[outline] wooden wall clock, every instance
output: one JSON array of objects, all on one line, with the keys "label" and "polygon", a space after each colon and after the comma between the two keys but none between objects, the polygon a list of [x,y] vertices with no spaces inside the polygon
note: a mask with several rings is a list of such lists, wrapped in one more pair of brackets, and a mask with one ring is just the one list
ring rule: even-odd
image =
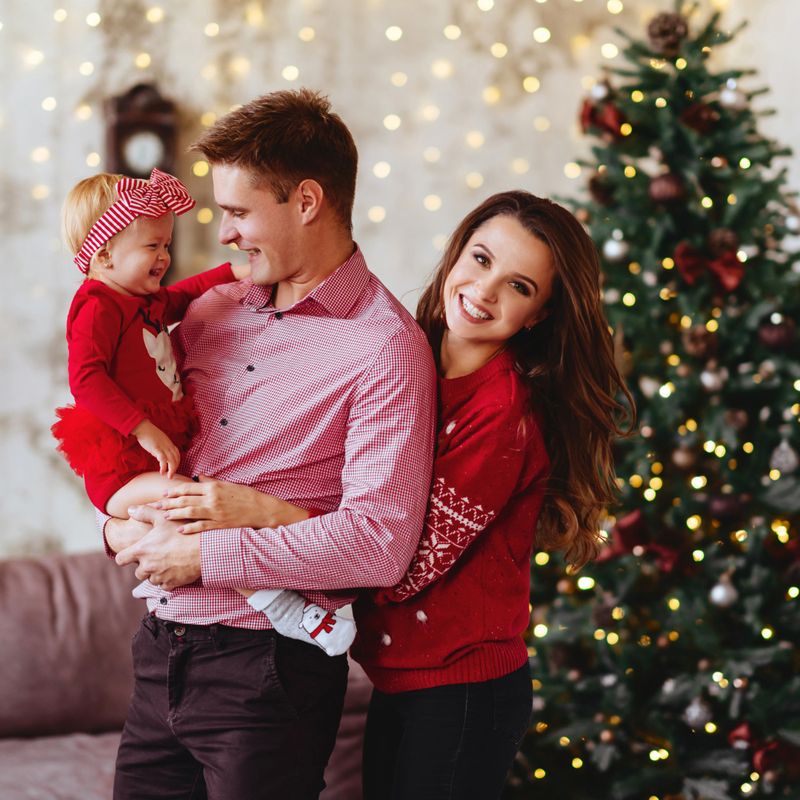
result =
[{"label": "wooden wall clock", "polygon": [[108,171],[138,178],[148,178],[154,166],[173,175],[175,171],[177,128],[177,115],[175,104],[162,96],[153,84],[138,84],[122,95],[111,98],[105,102],[106,124],[106,162]]}]

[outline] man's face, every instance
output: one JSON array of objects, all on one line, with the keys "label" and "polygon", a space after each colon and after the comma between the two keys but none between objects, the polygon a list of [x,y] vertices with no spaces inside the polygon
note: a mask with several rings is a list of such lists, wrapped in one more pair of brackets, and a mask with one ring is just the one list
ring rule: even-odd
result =
[{"label": "man's face", "polygon": [[256,285],[271,285],[292,278],[298,268],[296,240],[302,228],[294,212],[295,207],[292,202],[278,203],[268,187],[254,185],[253,174],[247,169],[234,165],[219,164],[211,167],[215,199],[223,213],[218,239],[224,244],[236,244],[239,249],[247,253],[251,269],[251,278]]}]

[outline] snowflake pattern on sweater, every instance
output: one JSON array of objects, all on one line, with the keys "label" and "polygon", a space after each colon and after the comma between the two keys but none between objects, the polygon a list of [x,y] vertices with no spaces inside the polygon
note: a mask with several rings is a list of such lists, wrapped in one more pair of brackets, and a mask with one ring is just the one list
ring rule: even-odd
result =
[{"label": "snowflake pattern on sweater", "polygon": [[437,477],[434,482],[424,531],[414,558],[405,577],[394,589],[394,595],[397,600],[413,595],[448,571],[477,534],[485,528],[496,516],[496,512],[484,510],[480,505],[473,504],[468,497],[463,497],[441,477]]}]

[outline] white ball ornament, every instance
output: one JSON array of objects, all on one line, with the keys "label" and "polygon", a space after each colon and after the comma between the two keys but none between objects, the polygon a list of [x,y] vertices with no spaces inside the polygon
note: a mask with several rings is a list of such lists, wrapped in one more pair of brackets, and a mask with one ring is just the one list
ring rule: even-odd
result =
[{"label": "white ball ornament", "polygon": [[800,458],[797,453],[792,447],[785,438],[773,451],[770,458],[770,468],[778,470],[783,474],[794,472],[800,465]]},{"label": "white ball ornament", "polygon": [[609,85],[603,82],[598,82],[593,85],[589,93],[592,99],[598,101],[603,101],[609,96],[610,92]]},{"label": "white ball ornament", "polygon": [[701,728],[706,724],[711,721],[712,713],[710,706],[705,702],[699,698],[694,698],[684,711],[683,718],[686,723],[691,727],[696,729]]},{"label": "white ball ornament", "polygon": [[627,255],[629,251],[629,244],[623,240],[613,239],[609,239],[604,242],[602,246],[602,252],[604,257],[609,261],[613,263],[622,261]]},{"label": "white ball ornament", "polygon": [[709,592],[709,601],[720,608],[728,608],[736,602],[739,596],[738,592],[732,583],[729,576],[723,575],[720,580]]},{"label": "white ball ornament", "polygon": [[785,225],[788,231],[795,234],[800,232],[800,217],[796,215],[792,214],[785,218]]}]

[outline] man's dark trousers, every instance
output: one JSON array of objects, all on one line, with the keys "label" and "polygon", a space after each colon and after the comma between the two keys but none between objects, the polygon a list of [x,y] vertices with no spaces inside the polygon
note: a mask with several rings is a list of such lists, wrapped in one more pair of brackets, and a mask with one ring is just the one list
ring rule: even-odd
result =
[{"label": "man's dark trousers", "polygon": [[278,635],[275,631],[255,631],[215,625],[199,626],[160,621],[148,614],[133,639],[135,688],[117,757],[114,800],[267,800],[313,800],[323,789],[323,772],[335,742],[347,681],[347,656],[328,657],[321,648]]}]

